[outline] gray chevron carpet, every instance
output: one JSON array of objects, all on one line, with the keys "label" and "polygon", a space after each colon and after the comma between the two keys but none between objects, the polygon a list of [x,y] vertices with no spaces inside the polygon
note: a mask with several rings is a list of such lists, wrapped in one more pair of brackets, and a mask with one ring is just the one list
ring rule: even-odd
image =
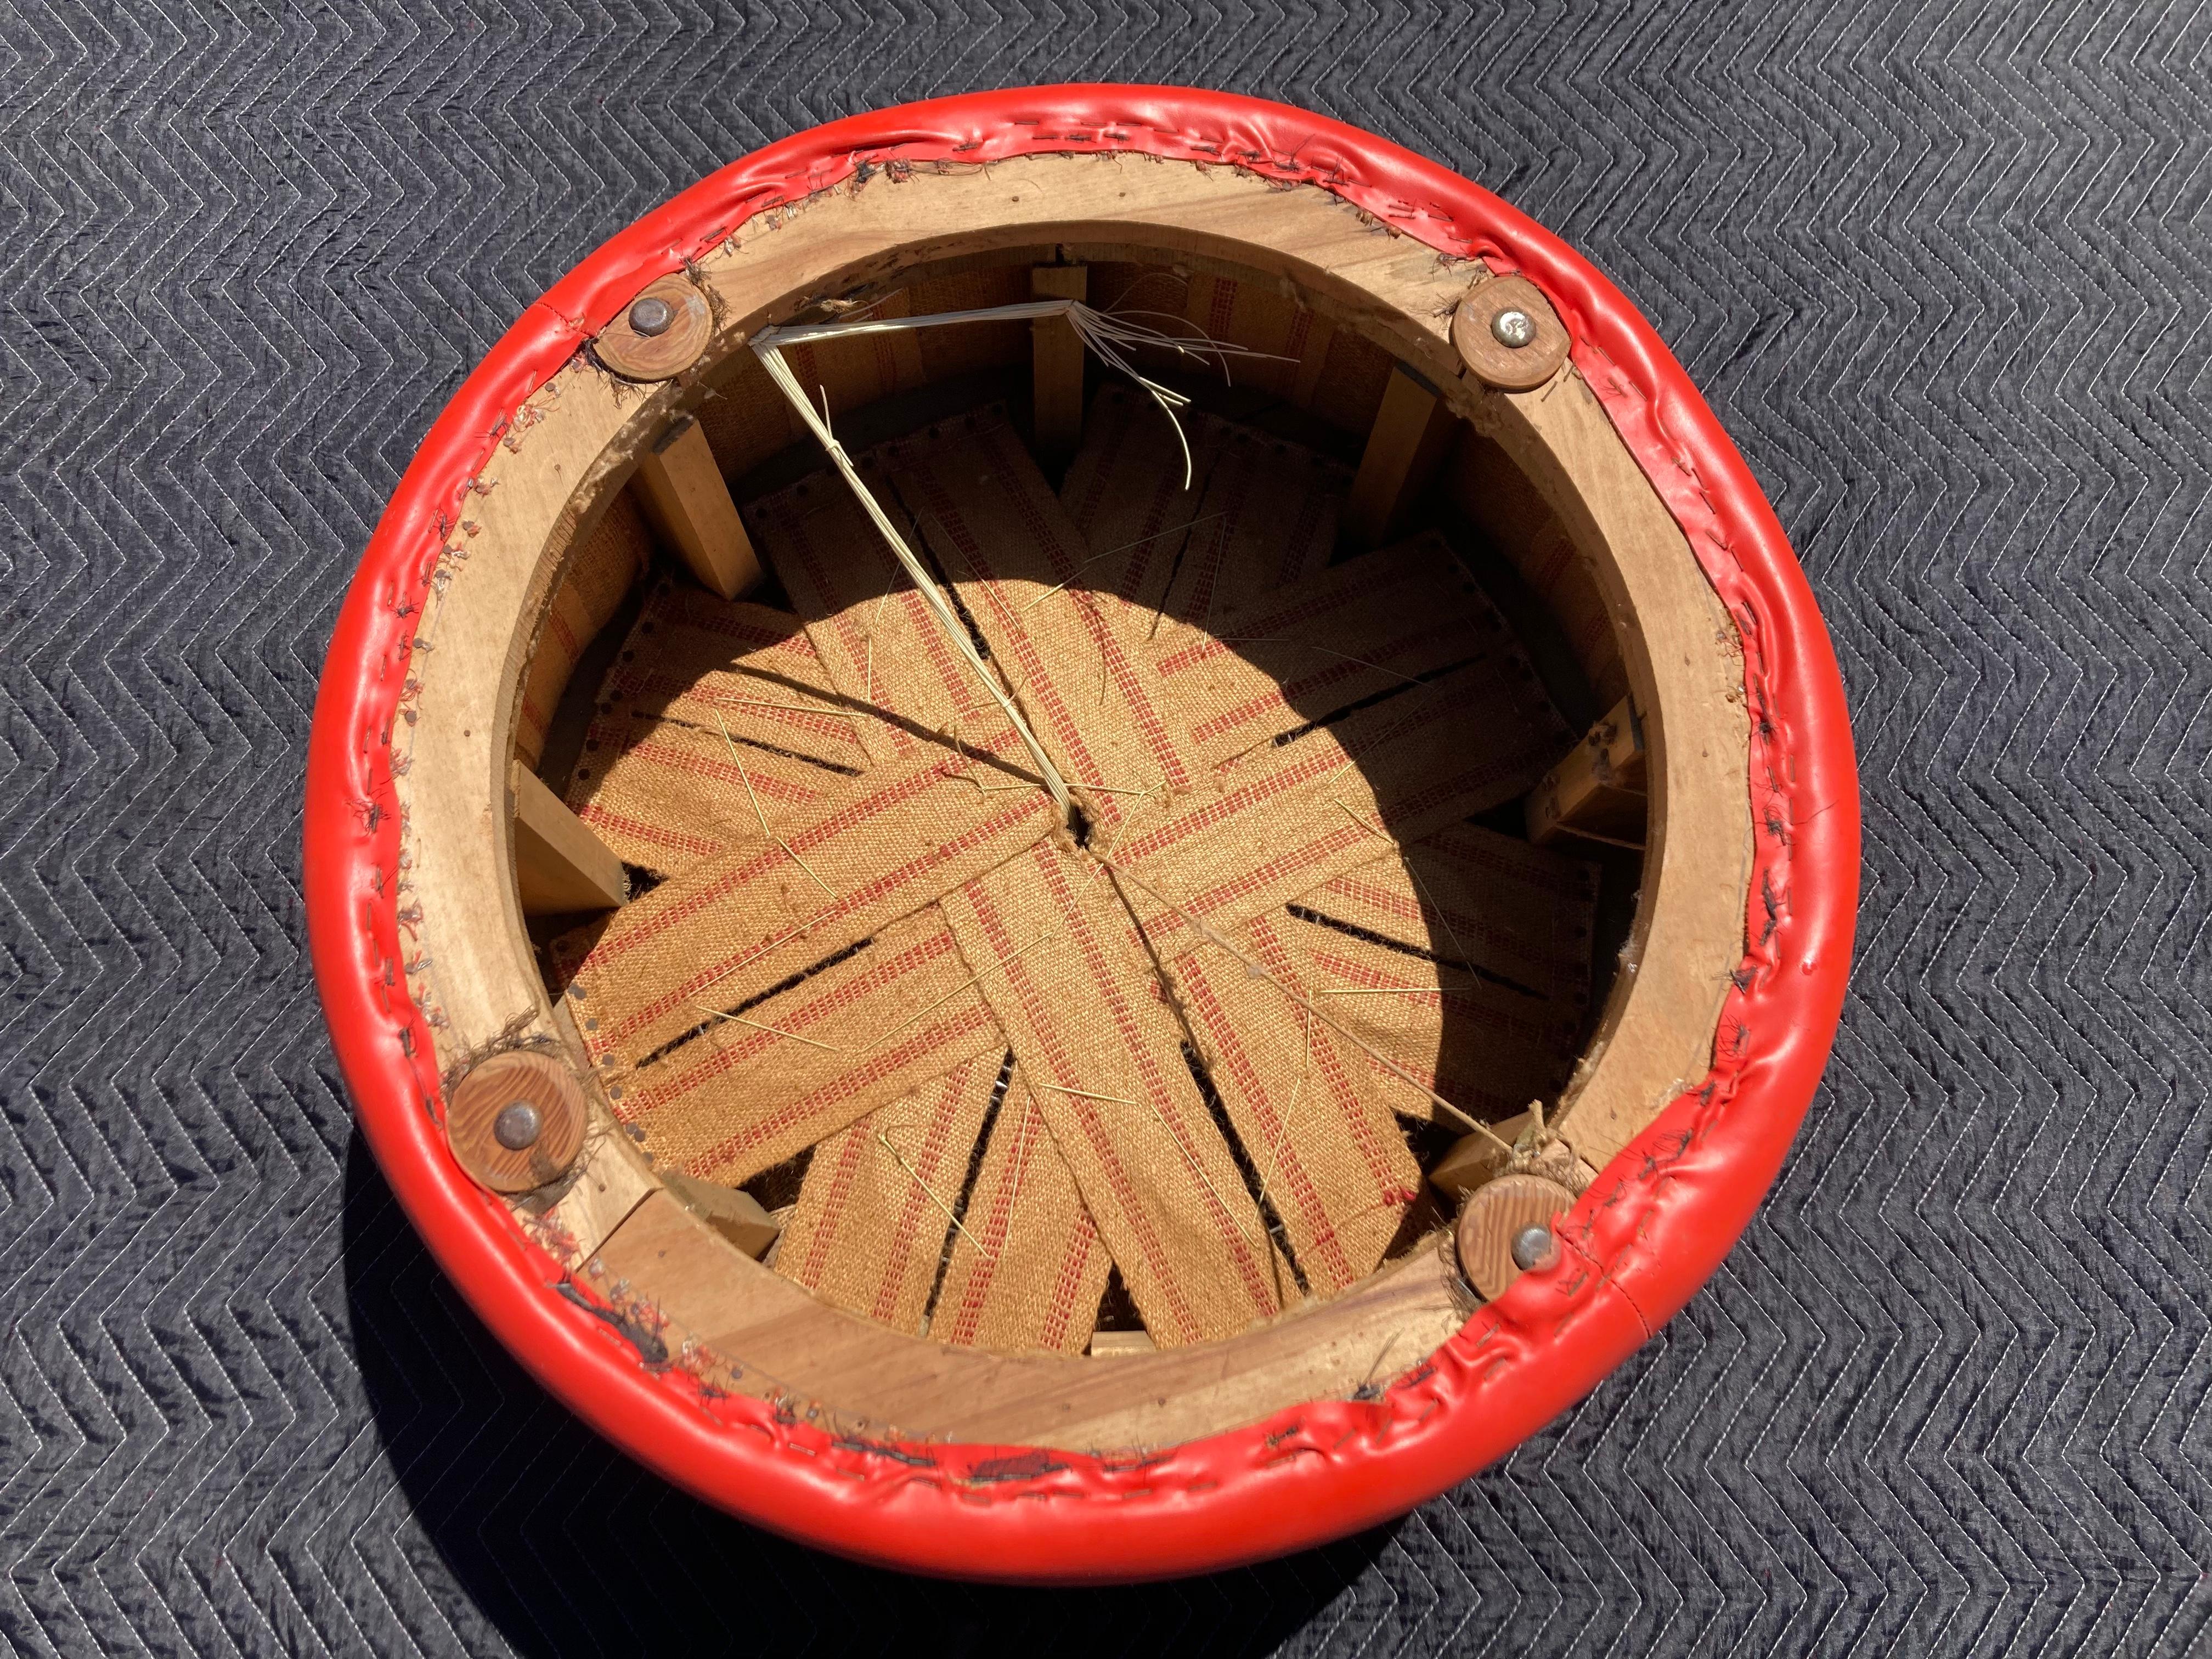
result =
[{"label": "gray chevron carpet", "polygon": [[[2179,1654],[2212,1648],[2207,947],[2212,817],[2212,12],[2204,5],[1721,5],[1137,10],[939,0],[667,6],[100,4],[0,0],[0,1637],[21,1653],[1262,1654]],[[1764,1215],[1705,1293],[1582,1407],[1510,1460],[1399,1524],[1304,1559],[1172,1587],[1081,1594],[987,1592],[854,1569],[711,1515],[638,1472],[553,1407],[446,1289],[355,1138],[304,961],[298,843],[303,748],[326,630],[381,503],[435,410],[523,305],[616,228],[728,158],[848,111],[953,89],[1084,77],[1205,83],[1297,101],[1370,127],[1485,181],[1582,246],[1643,307],[1705,389],[1776,503],[1826,609],[1853,701],[1866,794],[1866,891],[1853,995],[1825,1091]]]}]

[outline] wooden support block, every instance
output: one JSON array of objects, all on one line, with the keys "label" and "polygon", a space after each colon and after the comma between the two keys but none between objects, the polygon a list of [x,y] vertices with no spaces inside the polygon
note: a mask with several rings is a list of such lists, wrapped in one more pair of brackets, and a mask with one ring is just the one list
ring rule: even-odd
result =
[{"label": "wooden support block", "polygon": [[1528,835],[1532,844],[1546,845],[1567,834],[1639,849],[1644,845],[1648,803],[1646,793],[1646,753],[1641,723],[1631,702],[1624,697],[1531,793],[1527,807]]},{"label": "wooden support block", "polygon": [[[1494,1135],[1472,1133],[1455,1142],[1427,1175],[1431,1184],[1454,1198],[1462,1196],[1504,1173],[1511,1155],[1498,1141],[1512,1144],[1536,1123],[1534,1112],[1524,1112],[1493,1125]],[[1553,1139],[1544,1147],[1536,1164],[1539,1172],[1579,1193],[1595,1178],[1596,1171],[1577,1157],[1565,1139]]]},{"label": "wooden support block", "polygon": [[1402,520],[1407,511],[1443,459],[1454,434],[1455,422],[1438,398],[1401,366],[1390,376],[1343,514],[1345,532],[1357,544],[1371,547],[1382,544]]},{"label": "wooden support block", "polygon": [[1428,1174],[1429,1182],[1447,1194],[1462,1195],[1503,1173],[1510,1155],[1498,1142],[1514,1143],[1534,1121],[1531,1114],[1524,1112],[1492,1126],[1497,1138],[1478,1133],[1471,1133],[1456,1141]]},{"label": "wooden support block", "polygon": [[[1036,448],[1042,459],[1072,456],[1081,441],[1085,349],[1073,325],[1063,317],[1038,318],[1032,322],[1033,375],[1033,428]],[[1033,297],[1083,300],[1087,296],[1087,268],[1079,264],[1033,267],[1030,276]]]},{"label": "wooden support block", "polygon": [[779,1235],[781,1223],[749,1193],[687,1176],[678,1170],[659,1171],[665,1189],[688,1209],[705,1220],[708,1226],[744,1254],[757,1260],[763,1258]]},{"label": "wooden support block", "polygon": [[514,852],[523,911],[529,915],[580,913],[617,908],[628,900],[627,878],[620,860],[534,773],[518,763],[512,769],[512,787],[515,803]]},{"label": "wooden support block", "polygon": [[1138,1331],[1100,1331],[1094,1333],[1089,1345],[1088,1353],[1094,1358],[1121,1356],[1153,1352],[1157,1351],[1155,1343],[1147,1332]]},{"label": "wooden support block", "polygon": [[675,424],[641,456],[635,477],[641,501],[660,537],[703,585],[726,599],[733,599],[761,581],[763,569],[703,432],[696,422],[688,417]]}]

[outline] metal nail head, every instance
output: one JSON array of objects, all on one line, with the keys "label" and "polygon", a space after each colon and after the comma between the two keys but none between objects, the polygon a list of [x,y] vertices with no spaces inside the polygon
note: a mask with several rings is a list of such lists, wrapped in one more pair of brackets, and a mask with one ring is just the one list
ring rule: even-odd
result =
[{"label": "metal nail head", "polygon": [[1510,1252],[1514,1263],[1523,1271],[1537,1271],[1549,1267],[1557,1258],[1557,1242],[1549,1226],[1539,1224],[1522,1229],[1512,1240]]},{"label": "metal nail head", "polygon": [[495,1138],[501,1146],[510,1151],[523,1151],[534,1145],[539,1137],[542,1127],[540,1115],[535,1106],[526,1102],[516,1101],[502,1109],[495,1120],[493,1129]]},{"label": "metal nail head", "polygon": [[629,322],[632,331],[641,337],[653,337],[663,333],[674,323],[676,309],[666,299],[655,295],[648,295],[636,300],[629,309]]},{"label": "metal nail head", "polygon": [[1493,318],[1491,328],[1493,337],[1501,344],[1516,350],[1527,347],[1534,341],[1537,331],[1535,321],[1526,311],[1514,307],[1503,310]]}]

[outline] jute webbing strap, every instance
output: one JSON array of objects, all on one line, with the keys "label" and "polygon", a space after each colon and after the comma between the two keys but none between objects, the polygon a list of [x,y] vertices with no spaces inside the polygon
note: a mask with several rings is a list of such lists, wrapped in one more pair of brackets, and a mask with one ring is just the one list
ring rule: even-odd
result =
[{"label": "jute webbing strap", "polygon": [[915,912],[1051,830],[1056,820],[1049,799],[1035,787],[988,793],[972,779],[970,758],[933,748],[902,763],[873,770],[774,843],[703,860],[623,908],[609,921],[556,939],[551,952],[557,977],[592,1008],[582,1034],[595,1066],[636,1065],[699,1022],[701,1006],[728,1011]]},{"label": "jute webbing strap", "polygon": [[637,712],[714,727],[716,717],[739,738],[765,748],[780,749],[848,775],[867,763],[859,722],[842,704],[799,619],[790,613],[750,602],[726,600],[685,581],[666,579],[655,585],[605,679],[602,700]]},{"label": "jute webbing strap", "polygon": [[[750,505],[744,512],[757,550],[780,578],[833,686],[855,706],[876,712],[858,723],[859,738],[876,763],[906,758],[931,742],[956,733],[964,711],[975,709],[970,724],[997,723],[973,670],[946,636],[862,507],[839,478],[816,476]],[[864,453],[856,465],[874,496],[911,545],[917,540],[878,462]]]},{"label": "jute webbing strap", "polygon": [[1111,839],[1132,801],[1149,792],[1182,793],[1192,783],[1179,735],[1151,662],[1107,622],[1118,601],[1088,586],[1088,544],[1060,505],[1002,410],[994,407],[873,451],[1043,744],[1099,830]]},{"label": "jute webbing strap", "polygon": [[1588,864],[1472,826],[1457,825],[1343,874],[1303,896],[1278,929],[1294,946],[1313,1001],[1364,1045],[1364,1086],[1406,1116],[1432,1116],[1432,1105],[1407,1075],[1467,1110],[1493,1120],[1522,1110],[1530,1098],[1554,1098],[1565,1083],[1589,1015],[1589,932],[1595,907],[1595,871]]},{"label": "jute webbing strap", "polygon": [[[618,493],[577,549],[556,591],[522,687],[517,727],[517,750],[534,768],[542,752],[547,727],[582,650],[617,612],[631,586],[647,571],[653,542],[640,512],[626,493]],[[455,551],[465,556],[468,543],[465,535]]]},{"label": "jute webbing strap", "polygon": [[1147,950],[1102,867],[1044,840],[947,898],[943,908],[1017,1057],[1018,1081],[1042,1115],[1150,1331],[1163,1345],[1229,1335],[1279,1309],[1294,1288],[1183,1053],[1184,1029],[1163,995]]},{"label": "jute webbing strap", "polygon": [[[1568,742],[1565,728],[1532,679],[1523,680],[1508,662],[1492,658],[1364,709],[1288,744],[1266,745],[1223,771],[1218,795],[1149,814],[1115,845],[1114,860],[1141,875],[1152,891],[1139,904],[1146,926],[1179,955],[1186,945],[1164,942],[1180,924],[1161,900],[1228,932],[1385,851],[1527,792]],[[1470,708],[1489,712],[1480,721],[1465,718]]]},{"label": "jute webbing strap", "polygon": [[1148,644],[1154,620],[1166,602],[1168,585],[1201,513],[1206,480],[1228,428],[1195,410],[1181,413],[1182,442],[1166,414],[1147,398],[1129,388],[1109,382],[1093,398],[1085,422],[1083,446],[1066,475],[1060,494],[1062,507],[1085,538],[1088,551],[1081,583],[1091,591],[1121,599],[1124,609],[1107,611],[1132,649]]},{"label": "jute webbing strap", "polygon": [[[1473,824],[1450,825],[1404,847],[1400,856],[1377,858],[1304,895],[1302,902],[1321,916],[1408,947],[1426,949],[1503,989],[1533,989],[1549,1001],[1574,1007],[1586,1006],[1589,985],[1589,930],[1597,880],[1595,866]],[[1566,1012],[1561,1018],[1578,1022],[1580,1012]]]},{"label": "jute webbing strap", "polygon": [[1228,614],[1216,636],[1185,633],[1160,657],[1158,673],[1198,754],[1210,763],[1228,761],[1267,742],[1472,661],[1519,655],[1502,619],[1438,536],[1431,533],[1329,568]]},{"label": "jute webbing strap", "polygon": [[671,721],[610,715],[594,720],[587,732],[586,764],[572,780],[570,804],[621,860],[665,878],[717,855],[769,845],[782,824],[817,807],[842,779],[808,763],[753,748],[718,732]]},{"label": "jute webbing strap", "polygon": [[[1221,445],[1210,470],[1198,516],[1170,587],[1166,603],[1167,623],[1212,633],[1231,611],[1318,573],[1328,563],[1334,547],[1340,509],[1351,479],[1346,468],[1285,441],[1232,428]],[[1164,626],[1156,637],[1171,645],[1178,631]]]},{"label": "jute webbing strap", "polygon": [[991,1133],[961,1227],[951,1239],[949,1263],[930,1326],[931,1336],[949,1343],[1008,1352],[1035,1348],[1079,1353],[1087,1345],[1112,1267],[1112,1260],[1063,1157],[1018,1068]]},{"label": "jute webbing strap", "polygon": [[1422,1176],[1390,1111],[1364,1080],[1368,1065],[1305,1005],[1314,988],[1273,917],[1252,921],[1239,937],[1240,949],[1272,977],[1255,979],[1236,957],[1200,947],[1170,963],[1171,976],[1213,1083],[1260,1177],[1261,1188],[1289,1236],[1294,1255],[1314,1293],[1327,1295],[1343,1289],[1377,1265],[1420,1190]]},{"label": "jute webbing strap", "polygon": [[600,1074],[617,1115],[642,1129],[656,1153],[703,1177],[734,1185],[777,1164],[968,1059],[1005,1049],[993,1014],[936,906],[879,928],[862,948],[834,957],[786,989],[741,1000],[733,1012],[702,1000],[687,1007],[684,1030],[628,1063],[611,1052]]},{"label": "jute webbing strap", "polygon": [[625,861],[665,877],[714,854],[763,845],[856,777],[868,760],[854,731],[857,717],[836,702],[798,619],[757,605],[728,602],[696,587],[657,584],[611,670],[568,790],[568,803]]},{"label": "jute webbing strap", "polygon": [[976,1055],[820,1143],[809,1164],[800,1195],[779,1238],[775,1269],[836,1305],[917,1335],[928,1328],[930,1309],[973,1155],[993,1108],[1005,1059],[1002,1053]]}]

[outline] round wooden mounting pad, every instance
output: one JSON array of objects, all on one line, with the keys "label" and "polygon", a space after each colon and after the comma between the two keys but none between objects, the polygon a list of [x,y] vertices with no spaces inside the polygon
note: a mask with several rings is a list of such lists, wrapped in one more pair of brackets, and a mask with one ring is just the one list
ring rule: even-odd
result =
[{"label": "round wooden mounting pad", "polygon": [[[447,1124],[448,1143],[461,1166],[479,1183],[500,1194],[517,1194],[534,1190],[559,1178],[574,1162],[581,1146],[586,1110],[580,1089],[565,1064],[544,1054],[517,1051],[496,1056],[472,1070],[451,1096]],[[494,1127],[501,1111],[514,1104],[528,1104],[538,1114],[539,1131],[535,1141],[523,1149],[510,1149],[498,1140]]]},{"label": "round wooden mounting pad", "polygon": [[[690,368],[699,358],[714,331],[711,307],[701,289],[680,274],[660,278],[642,290],[592,342],[592,351],[602,364],[620,376],[634,381],[648,382],[668,380]],[[668,326],[657,335],[641,334],[630,323],[631,307],[648,297],[665,301],[675,313]]]},{"label": "round wooden mounting pad", "polygon": [[[1468,370],[1486,384],[1507,391],[1531,390],[1548,381],[1566,360],[1571,343],[1565,328],[1535,284],[1522,276],[1509,276],[1477,285],[1458,306],[1452,325],[1452,339]],[[1492,331],[1499,314],[1514,310],[1523,312],[1535,325],[1534,337],[1528,344],[1516,348],[1503,343]]]},{"label": "round wooden mounting pad", "polygon": [[1528,1227],[1549,1224],[1553,1217],[1572,1207],[1576,1195],[1566,1187],[1547,1177],[1525,1172],[1503,1175],[1470,1194],[1457,1224],[1456,1245],[1462,1267],[1470,1283],[1487,1300],[1495,1300],[1522,1273],[1510,1254],[1513,1239]]}]

